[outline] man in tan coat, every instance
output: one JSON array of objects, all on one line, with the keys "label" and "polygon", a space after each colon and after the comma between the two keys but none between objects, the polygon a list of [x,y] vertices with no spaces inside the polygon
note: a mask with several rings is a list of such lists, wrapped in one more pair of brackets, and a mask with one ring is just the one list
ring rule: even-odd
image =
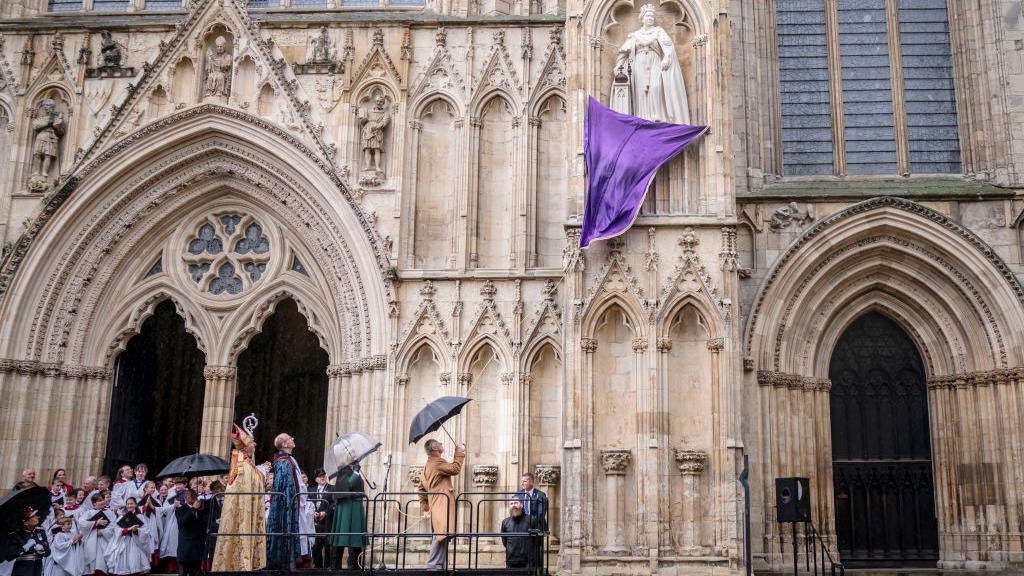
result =
[{"label": "man in tan coat", "polygon": [[451,478],[461,473],[466,454],[465,445],[456,446],[454,460],[450,463],[443,458],[444,448],[441,442],[430,438],[424,446],[428,457],[420,478],[420,502],[422,510],[430,516],[432,529],[435,535],[432,539],[427,565],[427,570],[444,570],[446,566],[448,547],[447,532],[455,532],[455,493]]}]

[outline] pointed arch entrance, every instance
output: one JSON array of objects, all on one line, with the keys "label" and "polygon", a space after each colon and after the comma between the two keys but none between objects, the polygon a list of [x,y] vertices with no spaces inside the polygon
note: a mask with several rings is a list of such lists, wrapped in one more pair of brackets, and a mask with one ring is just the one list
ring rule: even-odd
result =
[{"label": "pointed arch entrance", "polygon": [[265,320],[260,333],[253,337],[248,346],[238,357],[237,366],[238,391],[235,401],[236,421],[253,412],[259,418],[260,424],[256,431],[257,457],[261,461],[270,457],[274,450],[273,442],[276,435],[284,431],[296,438],[297,445],[293,455],[307,474],[322,465],[326,435],[329,354],[322,348],[316,335],[309,329],[307,320],[299,310],[295,301],[289,298],[278,303],[273,314]]},{"label": "pointed arch entrance", "polygon": [[112,477],[119,466],[146,463],[153,475],[172,459],[199,450],[200,428],[194,424],[202,419],[205,382],[203,372],[205,357],[197,346],[195,338],[186,331],[185,322],[169,299],[156,306],[153,315],[143,322],[139,334],[133,337],[117,358],[110,406],[109,423],[103,470]]},{"label": "pointed arch entrance", "polygon": [[896,566],[933,563],[939,558],[925,368],[915,342],[895,321],[873,310],[854,320],[840,336],[832,352],[829,373],[832,386],[829,398],[830,405],[836,524],[839,551],[844,563]]}]

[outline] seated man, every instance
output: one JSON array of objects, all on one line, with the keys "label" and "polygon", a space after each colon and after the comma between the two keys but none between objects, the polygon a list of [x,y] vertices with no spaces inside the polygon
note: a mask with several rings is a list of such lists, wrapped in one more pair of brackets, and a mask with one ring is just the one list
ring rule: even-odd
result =
[{"label": "seated man", "polygon": [[[522,535],[510,536],[502,536],[502,542],[506,552],[506,567],[511,568],[536,568],[540,565],[539,548],[538,544],[540,525],[537,518],[524,513],[523,501],[515,499],[508,504],[509,516],[502,521],[500,533],[518,533]],[[524,534],[535,531],[535,535],[528,536]]]}]

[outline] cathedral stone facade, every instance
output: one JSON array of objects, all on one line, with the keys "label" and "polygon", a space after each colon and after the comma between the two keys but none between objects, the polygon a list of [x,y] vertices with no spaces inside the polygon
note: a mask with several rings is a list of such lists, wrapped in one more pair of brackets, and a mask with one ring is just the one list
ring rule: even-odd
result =
[{"label": "cathedral stone facade", "polygon": [[[264,449],[278,430],[296,435],[310,470],[337,432],[364,430],[386,443],[366,467],[379,480],[391,453],[390,490],[414,490],[425,456],[407,441],[408,422],[426,401],[447,394],[474,399],[448,431],[469,449],[460,491],[513,490],[526,471],[549,493],[556,569],[563,574],[741,574],[744,568],[744,459],[749,461],[752,564],[758,570],[783,567],[790,532],[775,521],[775,477],[810,477],[814,528],[843,562],[1012,571],[1024,566],[1024,201],[1024,16],[1019,0],[662,0],[648,9],[631,0],[122,0],[4,0],[0,9],[0,483],[9,487],[23,467],[68,468],[72,482],[120,463],[150,459],[150,469],[188,451],[227,453],[229,424],[256,411]],[[712,130],[661,170],[631,231],[581,250],[578,243],[586,193],[583,128],[588,94],[611,105],[660,90],[658,67],[681,72],[688,121]]]}]

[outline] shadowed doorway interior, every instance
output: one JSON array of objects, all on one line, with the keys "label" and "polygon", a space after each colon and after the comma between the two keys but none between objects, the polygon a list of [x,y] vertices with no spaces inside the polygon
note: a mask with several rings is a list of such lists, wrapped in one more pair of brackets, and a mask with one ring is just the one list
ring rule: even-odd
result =
[{"label": "shadowed doorway interior", "polygon": [[152,316],[143,322],[139,334],[130,339],[125,349],[117,358],[103,471],[112,476],[117,468],[125,464],[147,463],[152,478],[173,458],[196,452],[199,448],[205,384],[203,373],[205,358],[170,300],[166,300],[157,305]]},{"label": "shadowed doorway interior", "polygon": [[258,445],[256,456],[258,462],[268,461],[274,453],[273,440],[278,433],[286,432],[295,437],[297,445],[294,455],[300,466],[312,478],[313,470],[323,465],[328,389],[328,353],[321,348],[317,337],[309,330],[307,321],[293,300],[285,299],[278,304],[274,313],[264,321],[261,332],[252,338],[247,348],[239,355],[237,365],[238,391],[235,403],[236,423],[250,413],[255,413],[260,422],[255,434]]},{"label": "shadowed doorway interior", "polygon": [[933,566],[938,557],[937,522],[935,512],[926,381],[924,367],[915,343],[899,324],[886,316],[873,312],[860,317],[842,334],[832,354],[829,373],[832,384],[830,398],[837,539],[841,560],[848,566]]}]

